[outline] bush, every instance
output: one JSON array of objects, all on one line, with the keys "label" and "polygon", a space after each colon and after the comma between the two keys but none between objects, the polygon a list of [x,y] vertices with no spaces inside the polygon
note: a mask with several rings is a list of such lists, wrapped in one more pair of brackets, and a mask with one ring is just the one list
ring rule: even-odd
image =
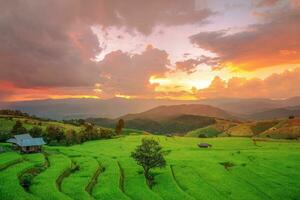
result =
[{"label": "bush", "polygon": [[206,134],[202,133],[203,134],[199,134],[198,137],[201,138],[207,138]]},{"label": "bush", "polygon": [[45,138],[47,142],[53,143],[52,141],[59,143],[66,138],[65,137],[64,132],[60,127],[52,125],[51,125],[47,127],[46,132]]},{"label": "bush", "polygon": [[11,131],[11,133],[12,135],[25,134],[27,131],[25,127],[23,127],[23,125],[21,121],[19,120],[17,120]]},{"label": "bush", "polygon": [[33,128],[29,130],[30,135],[33,137],[41,137],[43,135],[43,131],[42,128],[38,127],[39,126],[34,126]]},{"label": "bush", "polygon": [[76,131],[72,129],[70,129],[65,132],[65,136],[66,144],[69,145],[73,144],[80,143],[79,141],[78,143]]}]

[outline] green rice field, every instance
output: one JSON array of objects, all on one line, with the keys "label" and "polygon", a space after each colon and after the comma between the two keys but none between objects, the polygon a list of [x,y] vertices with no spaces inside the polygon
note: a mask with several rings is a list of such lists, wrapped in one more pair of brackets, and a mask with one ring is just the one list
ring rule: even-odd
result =
[{"label": "green rice field", "polygon": [[[257,141],[255,145],[250,138],[221,137],[217,138],[203,138],[130,135],[113,139],[92,141],[68,147],[44,147],[45,154],[36,154],[22,155],[11,151],[0,153],[0,200],[28,199],[53,200],[88,199],[111,200],[205,200],[209,199],[248,200],[295,200],[300,199],[300,141],[275,140],[265,141]],[[151,137],[159,141],[166,153],[167,167],[151,171],[156,179],[153,188],[148,188],[142,170],[129,155],[139,143],[143,137]],[[46,166],[33,176],[29,188],[25,190],[20,183],[20,178],[25,172],[38,166]],[[196,145],[202,141],[211,144],[213,148],[203,149]]]}]

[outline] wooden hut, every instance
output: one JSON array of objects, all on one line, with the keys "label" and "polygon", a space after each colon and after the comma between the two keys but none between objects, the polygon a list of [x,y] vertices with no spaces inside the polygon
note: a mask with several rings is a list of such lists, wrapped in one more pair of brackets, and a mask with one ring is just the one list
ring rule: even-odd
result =
[{"label": "wooden hut", "polygon": [[211,144],[205,143],[202,143],[198,144],[198,147],[203,148],[210,148],[213,146]]},{"label": "wooden hut", "polygon": [[43,146],[45,143],[43,139],[44,138],[33,138],[28,134],[19,134],[21,135],[16,135],[12,138],[8,139],[7,142],[12,143],[13,147],[13,149],[18,150],[19,150],[24,153],[40,152],[42,148],[42,144]]}]

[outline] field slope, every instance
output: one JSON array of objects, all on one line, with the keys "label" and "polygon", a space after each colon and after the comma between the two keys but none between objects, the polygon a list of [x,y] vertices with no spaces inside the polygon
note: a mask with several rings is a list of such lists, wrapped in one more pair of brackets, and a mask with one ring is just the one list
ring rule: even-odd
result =
[{"label": "field slope", "polygon": [[[0,162],[2,166],[7,164],[3,160],[9,156],[8,163],[21,158],[25,160],[11,165],[1,171],[0,199],[51,199],[55,200],[68,199],[96,199],[153,200],[180,200],[184,199],[195,200],[209,199],[260,200],[270,199],[277,200],[285,199],[290,200],[299,199],[300,195],[300,143],[296,141],[281,140],[259,141],[254,144],[250,138],[201,138],[185,137],[143,136],[138,135],[134,136],[126,136],[108,140],[91,141],[83,144],[66,147],[46,147],[45,149],[49,154],[49,166],[34,178],[28,192],[18,184],[19,171],[31,167],[35,163],[24,155],[19,156],[10,152],[0,154]],[[130,152],[139,144],[142,137],[151,137],[160,142],[164,149],[168,152],[166,156],[167,164],[165,168],[152,170],[155,177],[155,184],[152,188],[148,188],[142,173],[142,169],[130,156]],[[201,142],[212,143],[212,149],[201,149],[196,145]],[[64,173],[72,167],[71,173]],[[86,191],[87,186],[92,187]],[[102,170],[98,171],[100,165]]]}]

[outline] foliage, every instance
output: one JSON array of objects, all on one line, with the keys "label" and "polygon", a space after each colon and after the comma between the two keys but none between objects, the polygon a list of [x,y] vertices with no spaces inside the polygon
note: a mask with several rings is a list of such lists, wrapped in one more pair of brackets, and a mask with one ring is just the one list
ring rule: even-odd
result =
[{"label": "foliage", "polygon": [[65,138],[64,131],[60,127],[53,125],[51,125],[46,128],[46,132],[45,137],[47,142],[54,143],[58,142],[56,143],[62,142]]},{"label": "foliage", "polygon": [[72,119],[68,120],[63,120],[62,122],[66,124],[69,124],[77,126],[81,126],[85,124],[86,123],[84,119]]},{"label": "foliage", "polygon": [[65,132],[65,136],[66,144],[68,145],[81,143],[81,141],[77,134],[75,130],[71,129],[69,129]]},{"label": "foliage", "polygon": [[32,127],[29,131],[29,134],[33,137],[41,137],[43,135],[43,131],[41,127],[37,126]]},{"label": "foliage", "polygon": [[23,112],[19,110],[12,110],[7,109],[3,110],[0,110],[0,115],[7,115],[16,116],[29,117],[29,114]]},{"label": "foliage", "polygon": [[271,120],[273,121],[265,121],[255,122],[253,123],[255,124],[251,125],[251,129],[254,135],[257,135],[273,127],[280,122],[276,120]]},{"label": "foliage", "polygon": [[148,181],[149,186],[151,187],[153,182],[153,178],[149,173],[150,169],[158,167],[165,167],[166,163],[166,161],[163,154],[162,148],[156,140],[144,138],[142,140],[142,144],[136,147],[135,151],[131,153],[131,157],[132,157],[136,160],[137,164],[143,167],[145,177]]},{"label": "foliage", "polygon": [[[152,133],[158,134],[165,133],[163,134],[174,133],[178,133],[183,134],[189,131],[204,127],[213,124],[217,121],[212,117],[201,116],[191,115],[181,115],[172,118],[164,119],[158,119],[138,118],[127,120],[125,120],[126,128],[141,130],[146,131]],[[98,125],[106,127],[115,128],[116,121],[102,118],[87,119],[90,121]]]},{"label": "foliage", "polygon": [[295,117],[296,116],[292,115],[287,118],[289,119],[295,119]]},{"label": "foliage", "polygon": [[11,134],[14,135],[23,134],[27,132],[26,128],[24,127],[23,126],[22,122],[19,120],[17,120],[11,131]]},{"label": "foliage", "polygon": [[116,125],[115,130],[116,134],[118,135],[122,134],[122,131],[125,126],[125,123],[123,119],[119,119]]}]

